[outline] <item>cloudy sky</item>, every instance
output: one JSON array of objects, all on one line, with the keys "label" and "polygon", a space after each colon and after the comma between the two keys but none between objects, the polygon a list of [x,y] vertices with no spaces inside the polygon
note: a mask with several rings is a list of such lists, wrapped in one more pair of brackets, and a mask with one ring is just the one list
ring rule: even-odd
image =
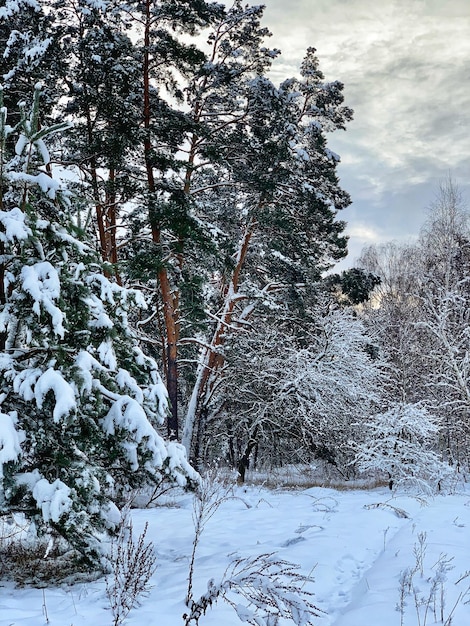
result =
[{"label": "cloudy sky", "polygon": [[274,32],[269,44],[282,50],[282,58],[276,63],[274,78],[280,80],[295,73],[306,48],[313,45],[317,50],[321,68],[329,80],[340,79],[345,85],[345,102],[355,110],[355,116],[347,131],[330,136],[330,147],[340,154],[342,161],[339,171],[343,187],[351,194],[354,203],[341,214],[348,223],[350,255],[342,267],[353,264],[364,244],[392,240],[408,240],[417,234],[436,193],[439,183],[450,174],[461,189],[466,200],[470,205],[470,0],[261,0],[266,6],[264,23]]}]

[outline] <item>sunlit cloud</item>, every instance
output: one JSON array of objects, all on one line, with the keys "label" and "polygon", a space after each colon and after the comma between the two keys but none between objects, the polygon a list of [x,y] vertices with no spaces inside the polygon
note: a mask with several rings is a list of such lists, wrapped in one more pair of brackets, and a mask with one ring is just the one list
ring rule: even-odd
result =
[{"label": "sunlit cloud", "polygon": [[372,244],[380,242],[384,235],[369,225],[365,224],[357,223],[350,226],[347,230],[348,235],[352,238],[359,240],[365,244]]}]

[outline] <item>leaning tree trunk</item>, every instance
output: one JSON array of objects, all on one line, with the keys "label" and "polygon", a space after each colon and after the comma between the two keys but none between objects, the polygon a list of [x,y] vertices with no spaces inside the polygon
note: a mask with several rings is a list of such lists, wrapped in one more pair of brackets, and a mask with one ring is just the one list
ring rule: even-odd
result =
[{"label": "leaning tree trunk", "polygon": [[203,348],[201,353],[195,382],[188,407],[182,438],[182,442],[186,449],[189,458],[191,451],[194,430],[199,424],[201,417],[207,406],[212,388],[220,369],[225,361],[220,349],[224,342],[227,330],[232,324],[232,318],[235,305],[239,298],[238,293],[241,270],[244,264],[249,245],[257,224],[254,220],[250,220],[246,227],[239,249],[235,266],[231,279],[224,291],[224,300],[222,312],[219,317],[218,322],[210,343]]}]

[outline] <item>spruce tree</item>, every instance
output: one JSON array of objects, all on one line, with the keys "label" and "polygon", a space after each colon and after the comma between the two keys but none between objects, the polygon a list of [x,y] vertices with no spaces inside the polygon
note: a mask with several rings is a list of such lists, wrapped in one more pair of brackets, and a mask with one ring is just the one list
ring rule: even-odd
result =
[{"label": "spruce tree", "polygon": [[[167,411],[167,396],[154,361],[143,353],[128,326],[128,309],[143,304],[139,294],[131,292],[110,281],[103,273],[99,257],[80,237],[80,233],[70,219],[74,200],[46,170],[49,156],[43,140],[64,129],[66,123],[40,129],[38,123],[40,85],[36,85],[32,112],[22,111],[20,122],[13,128],[7,124],[6,109],[1,107],[0,146],[1,168],[0,227],[1,259],[0,326],[2,349],[0,356],[0,507],[1,513],[22,512],[42,531],[51,530],[62,536],[91,563],[98,563],[101,557],[98,536],[103,532],[112,532],[119,520],[118,502],[124,491],[167,478],[183,485],[196,476],[186,461],[183,448],[176,443],[166,444],[156,431]],[[11,135],[19,135],[14,156],[7,154]]]}]

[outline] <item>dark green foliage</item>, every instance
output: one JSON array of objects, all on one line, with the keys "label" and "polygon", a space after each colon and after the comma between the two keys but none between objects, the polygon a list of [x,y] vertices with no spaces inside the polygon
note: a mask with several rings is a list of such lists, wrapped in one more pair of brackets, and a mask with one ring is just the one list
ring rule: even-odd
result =
[{"label": "dark green foliage", "polygon": [[325,283],[332,291],[339,290],[341,301],[345,300],[347,304],[359,304],[367,301],[369,298],[373,289],[381,283],[380,277],[372,273],[359,268],[352,268],[339,274],[332,274],[325,278]]},{"label": "dark green foliage", "polygon": [[44,171],[48,163],[43,139],[63,126],[38,128],[39,90],[36,90],[32,112],[21,120],[17,156],[8,159],[7,139],[13,130],[3,123],[0,130],[4,179],[0,213],[1,270],[7,284],[0,307],[0,327],[3,343],[0,359],[0,425],[5,450],[0,458],[0,513],[21,512],[35,523],[39,532],[56,532],[66,539],[90,564],[99,565],[102,556],[99,539],[100,533],[112,532],[121,516],[116,506],[127,491],[166,478],[184,485],[193,474],[185,459],[183,450],[176,444],[169,450],[155,429],[165,416],[167,408],[166,394],[154,361],[142,352],[128,324],[128,309],[143,305],[139,294],[124,289],[106,278],[95,253],[78,236],[80,232],[71,221],[73,199]]},{"label": "dark green foliage", "polygon": [[[66,314],[64,323],[77,331],[53,347],[64,364],[74,366],[67,349],[81,350],[86,340],[97,349],[110,341],[116,361],[142,385],[145,381],[124,340],[127,317],[113,319],[113,327],[88,328],[87,289],[101,290],[100,284],[86,284],[73,273],[80,256],[85,266],[143,290],[149,309],[145,314],[132,304],[130,316],[155,357],[162,358],[170,396],[172,437],[187,406],[204,357],[201,346],[210,346],[210,376],[196,393],[197,412],[210,418],[209,403],[218,372],[224,371],[226,344],[236,330],[275,324],[305,348],[315,329],[313,306],[317,297],[316,285],[323,273],[346,254],[347,238],[338,213],[351,202],[341,186],[336,171],[339,158],[328,149],[327,133],[344,129],[353,112],[343,104],[343,84],[324,80],[314,48],[308,49],[299,76],[274,85],[267,74],[280,52],[266,45],[270,32],[262,25],[264,6],[248,6],[237,0],[230,7],[202,0],[146,0],[123,5],[115,0],[91,4],[85,0],[51,0],[50,29],[59,44],[53,78],[65,95],[59,103],[75,125],[62,144],[62,158],[80,173],[73,185],[80,196],[62,212],[82,227],[90,248],[62,269],[66,281],[56,305]],[[28,190],[31,208],[49,220],[60,211],[55,200],[48,203],[32,190]],[[104,398],[90,393],[90,410],[103,411]],[[113,393],[120,391],[101,373],[97,377]],[[99,267],[91,249],[96,250],[105,264]],[[41,311],[39,322],[46,326],[48,312]],[[47,229],[40,228],[36,236],[43,239]],[[73,370],[79,386],[81,373]],[[61,258],[52,256],[54,268]]]},{"label": "dark green foliage", "polygon": [[55,23],[54,15],[46,10],[42,2],[33,3],[23,0],[12,2],[6,0],[0,8],[0,73],[2,84],[5,88],[5,105],[9,110],[10,124],[19,122],[18,106],[21,101],[31,105],[34,84],[44,81],[41,115],[50,120],[51,112],[58,100],[61,89],[58,81],[60,64],[59,43],[60,36]]}]

